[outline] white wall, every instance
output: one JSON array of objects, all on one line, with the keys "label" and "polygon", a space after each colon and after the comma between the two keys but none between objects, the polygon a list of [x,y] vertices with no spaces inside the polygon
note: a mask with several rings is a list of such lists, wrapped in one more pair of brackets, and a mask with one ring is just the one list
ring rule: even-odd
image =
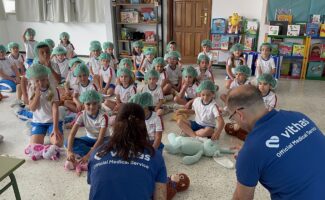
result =
[{"label": "white wall", "polygon": [[[16,20],[16,16],[13,14],[9,14],[6,21],[6,25],[9,35],[7,42],[12,41],[18,42],[22,45],[22,40],[21,36],[25,29],[29,27],[35,29],[36,33],[35,40],[40,41],[49,38],[55,41],[56,45],[59,43],[59,34],[64,31],[70,33],[70,40],[76,49],[76,53],[82,55],[89,55],[89,45],[90,41],[94,40],[98,40],[102,42],[108,40],[112,40],[112,38],[107,38],[106,28],[105,23],[63,23],[41,22],[21,22]],[[2,35],[2,29],[1,32]]]},{"label": "white wall", "polygon": [[0,44],[6,45],[9,41],[8,31],[7,30],[6,25],[6,21],[2,20],[0,20]]}]

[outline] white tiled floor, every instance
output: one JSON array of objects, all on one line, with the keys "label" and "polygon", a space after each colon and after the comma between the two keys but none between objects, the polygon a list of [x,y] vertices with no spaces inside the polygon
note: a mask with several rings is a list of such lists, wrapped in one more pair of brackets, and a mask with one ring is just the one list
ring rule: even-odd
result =
[{"label": "white tiled floor", "polygon": [[[78,200],[88,199],[89,187],[86,182],[86,176],[85,172],[80,178],[71,172],[65,172],[63,168],[64,158],[62,158],[58,161],[49,161],[43,160],[35,162],[28,159],[24,155],[23,150],[28,143],[28,136],[23,133],[25,127],[25,123],[18,120],[13,114],[9,106],[11,101],[15,98],[13,94],[9,98],[0,103],[0,134],[4,135],[5,141],[0,146],[0,154],[6,154],[22,158],[26,158],[26,163],[15,172],[22,198],[28,200],[49,199],[68,200],[77,198]],[[164,152],[164,156],[169,174],[184,172],[191,178],[191,184],[189,190],[182,193],[177,194],[174,199],[185,199],[189,200],[208,199],[231,199],[236,183],[236,179],[235,170],[226,169],[217,164],[212,158],[203,158],[196,164],[189,166],[181,164],[181,156],[170,155]],[[319,128],[325,132],[325,124],[323,116],[325,113],[325,106],[323,106],[325,99],[325,82],[319,81],[315,81],[285,80],[281,79],[276,90],[279,102],[278,107],[280,109],[293,110],[303,112],[316,122]],[[162,142],[166,143],[166,135],[170,132],[180,132],[175,123],[170,120],[171,114],[164,116],[165,132]],[[223,88],[225,71],[221,69],[215,69],[216,81],[220,86],[220,92],[225,92]],[[220,142],[224,146],[231,146],[241,144],[238,140],[222,134]],[[269,199],[269,195],[267,191],[259,185],[255,194],[255,199]],[[0,196],[0,199],[14,199],[14,194],[11,188]],[[3,186],[5,181],[2,181],[0,186]]]}]

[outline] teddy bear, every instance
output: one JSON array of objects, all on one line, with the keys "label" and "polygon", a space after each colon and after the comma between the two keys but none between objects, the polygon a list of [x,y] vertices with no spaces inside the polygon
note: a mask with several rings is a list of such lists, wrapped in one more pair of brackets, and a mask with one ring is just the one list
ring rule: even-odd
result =
[{"label": "teddy bear", "polygon": [[182,162],[187,165],[193,164],[199,161],[202,156],[206,156],[211,157],[216,156],[220,156],[223,154],[234,154],[235,152],[234,150],[228,149],[221,149],[217,141],[212,141],[211,139],[207,139],[203,141],[197,139],[192,137],[188,137],[178,136],[174,133],[169,133],[168,136],[168,140],[170,144],[165,144],[165,149],[168,153],[172,154],[176,154],[181,153],[186,155],[188,156],[183,157]]},{"label": "teddy bear", "polygon": [[227,123],[225,126],[225,132],[228,134],[236,137],[243,141],[245,141],[246,137],[248,133],[248,132],[244,130],[241,128],[240,127],[237,123]]},{"label": "teddy bear", "polygon": [[168,177],[167,188],[167,200],[171,200],[176,194],[177,192],[181,192],[187,190],[190,184],[190,180],[188,176],[187,175],[183,173],[178,173],[180,174],[175,174]]}]

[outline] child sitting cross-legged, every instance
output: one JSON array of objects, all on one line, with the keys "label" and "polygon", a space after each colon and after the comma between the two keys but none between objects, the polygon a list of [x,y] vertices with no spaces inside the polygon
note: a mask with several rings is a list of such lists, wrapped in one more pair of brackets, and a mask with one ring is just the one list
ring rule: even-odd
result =
[{"label": "child sitting cross-legged", "polygon": [[164,58],[160,57],[158,57],[153,60],[153,64],[155,69],[159,74],[159,78],[157,84],[160,85],[163,91],[163,94],[166,95],[170,94],[171,89],[171,85],[168,80],[167,74],[165,68],[166,62],[165,64]]},{"label": "child sitting cross-legged", "polygon": [[197,72],[192,66],[188,66],[190,67],[185,68],[182,73],[182,77],[183,81],[182,80],[182,85],[180,93],[175,96],[174,101],[178,104],[182,105],[187,109],[191,109],[193,101],[197,97],[196,92],[196,90],[198,86],[198,82],[196,80],[197,76]]},{"label": "child sitting cross-legged", "polygon": [[[86,167],[88,163],[88,160],[93,150],[100,146],[104,141],[108,140],[109,135],[108,120],[108,116],[102,108],[101,110],[101,105],[102,99],[101,94],[94,90],[89,90],[84,92],[80,95],[79,100],[84,106],[86,109],[79,113],[77,117],[76,122],[73,126],[68,137],[68,140],[66,144],[67,148],[67,160],[65,164],[65,168],[72,170],[76,168],[80,167],[86,170]],[[86,131],[86,135],[81,137],[76,137],[78,130],[81,125],[84,125]]]},{"label": "child sitting cross-legged", "polygon": [[133,75],[132,71],[125,67],[123,67],[118,69],[117,74],[118,80],[120,84],[117,84],[115,89],[116,101],[110,100],[111,99],[106,99],[104,103],[108,108],[115,112],[118,111],[122,103],[127,103],[131,97],[135,94],[136,94],[136,88],[134,84]]},{"label": "child sitting cross-legged", "polygon": [[155,57],[155,52],[153,48],[147,48],[144,52],[145,57],[144,60],[141,65],[139,71],[137,71],[137,76],[138,78],[138,74],[143,77],[144,77],[144,75],[147,71],[152,69],[154,68],[153,65],[153,61]]},{"label": "child sitting cross-legged", "polygon": [[149,140],[153,147],[159,151],[161,154],[164,147],[164,146],[161,141],[162,137],[163,127],[163,122],[160,116],[155,112],[150,109],[154,105],[153,103],[153,99],[151,94],[147,92],[143,92],[145,93],[139,93],[133,96],[129,101],[129,102],[138,104],[143,107],[145,114],[145,122],[147,129],[148,134],[149,136]]},{"label": "child sitting cross-legged", "polygon": [[159,73],[155,70],[154,69],[147,71],[147,73],[145,75],[145,81],[148,83],[142,88],[141,92],[147,92],[151,94],[152,96],[153,102],[153,106],[155,107],[154,111],[155,110],[159,116],[163,114],[162,103],[163,105],[164,97],[163,92],[161,86],[157,84],[159,77]]},{"label": "child sitting cross-legged", "polygon": [[179,65],[178,67],[178,62],[180,55],[180,53],[176,51],[171,51],[165,56],[168,61],[168,63],[166,67],[165,67],[166,69],[168,80],[171,85],[172,89],[171,88],[171,93],[174,94],[177,92],[179,92],[181,88],[182,78],[181,69]]},{"label": "child sitting cross-legged", "polygon": [[200,55],[197,60],[198,68],[196,68],[198,74],[197,79],[199,83],[205,80],[209,80],[213,82],[214,82],[214,78],[212,73],[208,68],[210,60],[210,58],[206,55],[202,54],[204,55]]},{"label": "child sitting cross-legged", "polygon": [[277,101],[277,97],[273,90],[276,87],[277,83],[276,79],[270,74],[263,74],[259,76],[257,80],[258,85],[258,89],[259,89],[263,97],[263,100],[267,109],[270,111],[274,108],[276,107]]},{"label": "child sitting cross-legged", "polygon": [[79,101],[79,96],[83,93],[90,90],[94,90],[97,91],[97,87],[96,86],[93,82],[89,80],[89,71],[87,67],[84,63],[80,63],[75,69],[74,72],[74,76],[76,76],[78,80],[78,84],[72,89],[74,89],[73,96],[73,100],[66,100],[64,103],[64,104],[67,108],[73,112],[77,113],[82,111],[84,108],[83,104]]},{"label": "child sitting cross-legged", "polygon": [[17,68],[20,74],[25,74],[26,69],[24,65],[25,59],[24,55],[19,52],[19,44],[15,42],[10,42],[8,45],[8,49],[10,52],[9,56],[8,54],[8,59],[10,60],[12,64],[16,65]]},{"label": "child sitting cross-legged", "polygon": [[69,69],[69,61],[66,57],[67,53],[67,50],[63,47],[59,46],[59,47],[54,48],[52,52],[52,55],[55,56],[55,62],[59,67],[61,75],[62,80],[66,80],[66,79],[68,75]]},{"label": "child sitting cross-legged", "polygon": [[182,132],[191,137],[207,137],[213,140],[219,139],[221,133],[224,127],[224,122],[223,118],[220,114],[216,101],[214,100],[215,96],[216,90],[215,86],[213,82],[208,80],[204,80],[206,81],[201,82],[197,89],[197,93],[199,93],[200,97],[196,97],[193,102],[192,109],[177,110],[176,114],[180,114],[184,113],[191,114],[195,114],[195,121],[190,121],[183,119],[178,119],[177,122],[178,125],[182,131]]},{"label": "child sitting cross-legged", "polygon": [[212,46],[212,44],[211,40],[205,39],[206,40],[202,40],[201,44],[202,50],[203,51],[198,54],[198,58],[202,55],[206,55],[209,59],[208,66],[208,70],[211,71],[212,71],[211,66],[212,68],[213,54],[210,50]]},{"label": "child sitting cross-legged", "polygon": [[110,66],[111,60],[111,56],[107,53],[102,53],[99,57],[99,58],[101,62],[101,68],[99,73],[100,79],[100,89],[103,94],[110,96],[112,96],[114,93],[115,86],[116,82],[115,71],[111,65]]}]

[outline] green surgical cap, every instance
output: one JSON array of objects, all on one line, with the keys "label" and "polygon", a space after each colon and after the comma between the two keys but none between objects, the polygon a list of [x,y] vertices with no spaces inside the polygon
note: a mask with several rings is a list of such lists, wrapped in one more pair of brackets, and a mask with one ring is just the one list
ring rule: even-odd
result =
[{"label": "green surgical cap", "polygon": [[51,39],[45,39],[44,41],[52,48],[56,47],[55,46],[55,42]]},{"label": "green surgical cap", "polygon": [[34,53],[37,58],[38,56],[38,50],[41,46],[42,47],[46,46],[50,48],[48,44],[43,41],[39,42],[38,42],[34,48]]},{"label": "green surgical cap", "polygon": [[260,51],[261,50],[262,46],[267,46],[271,51],[272,49],[272,47],[270,43],[262,43],[260,47]]},{"label": "green surgical cap", "polygon": [[198,64],[203,60],[207,61],[205,62],[210,62],[210,59],[207,55],[203,54],[199,56],[197,60],[197,64]]},{"label": "green surgical cap", "polygon": [[6,47],[4,45],[0,45],[0,52],[2,52],[6,53],[7,51]]},{"label": "green surgical cap", "polygon": [[136,47],[143,48],[144,47],[144,43],[140,40],[138,41],[136,41],[132,43],[132,47]]},{"label": "green surgical cap", "polygon": [[155,51],[154,48],[148,48],[144,51],[144,55],[155,55]]},{"label": "green surgical cap", "polygon": [[92,43],[89,49],[89,51],[102,51],[101,45],[96,43],[93,44]]},{"label": "green surgical cap", "polygon": [[273,89],[276,88],[277,84],[277,82],[275,78],[270,74],[263,74],[259,76],[257,80],[258,83],[263,82],[270,84]]},{"label": "green surgical cap", "polygon": [[90,46],[95,45],[93,44],[97,44],[101,46],[101,43],[99,41],[95,40],[94,40],[90,42]]},{"label": "green surgical cap", "polygon": [[89,90],[84,92],[80,95],[79,99],[81,103],[85,103],[94,102],[101,103],[102,101],[102,95],[95,90]]},{"label": "green surgical cap", "polygon": [[11,42],[7,45],[9,50],[10,50],[16,47],[17,48],[19,49],[19,44],[15,42]]},{"label": "green surgical cap", "polygon": [[244,50],[244,46],[241,44],[237,43],[235,44],[231,47],[230,52],[232,53],[236,51],[243,51]]},{"label": "green surgical cap", "polygon": [[28,28],[26,31],[26,32],[25,36],[29,36],[27,37],[31,36],[35,36],[36,34],[35,30],[31,28]]},{"label": "green surgical cap", "polygon": [[114,49],[114,44],[111,42],[104,42],[102,46],[105,51],[107,49],[110,48]]},{"label": "green surgical cap", "polygon": [[120,68],[126,67],[125,66],[126,63],[132,70],[133,66],[132,61],[128,58],[124,58],[120,61],[119,65],[119,69]]},{"label": "green surgical cap", "polygon": [[235,69],[235,73],[238,74],[236,73],[241,73],[245,74],[246,77],[250,77],[251,75],[251,70],[248,66],[244,65],[239,65],[241,66],[237,66]]},{"label": "green surgical cap", "polygon": [[99,60],[109,60],[110,61],[111,60],[111,56],[107,53],[101,53],[99,57]]},{"label": "green surgical cap", "polygon": [[165,66],[166,64],[163,57],[158,57],[154,59],[153,62],[153,66],[161,65]]},{"label": "green surgical cap", "polygon": [[74,76],[78,76],[84,74],[87,76],[89,76],[89,70],[85,64],[83,63],[79,63],[81,64],[78,64],[74,70]]},{"label": "green surgical cap", "polygon": [[196,90],[197,93],[200,93],[204,90],[208,90],[214,93],[216,92],[216,88],[214,84],[211,80],[205,80],[201,82],[199,86]]},{"label": "green surgical cap", "polygon": [[206,46],[211,47],[212,46],[212,42],[210,40],[206,39],[201,42],[201,46]]},{"label": "green surgical cap", "polygon": [[123,75],[127,75],[132,78],[132,71],[125,67],[121,67],[123,68],[119,68],[117,72],[117,77],[119,77]]},{"label": "green surgical cap", "polygon": [[41,64],[35,63],[33,63],[32,66],[27,69],[26,73],[26,77],[29,79],[38,78],[42,77],[47,76],[50,74],[51,74],[51,72],[49,68]]},{"label": "green surgical cap", "polygon": [[153,98],[151,94],[147,92],[143,92],[145,93],[138,93],[134,95],[130,98],[129,103],[135,103],[143,107],[143,108],[147,108],[153,106]]},{"label": "green surgical cap", "polygon": [[175,58],[179,59],[181,56],[179,52],[177,51],[172,51],[168,53],[167,53],[166,57],[165,55],[166,59],[171,58]]},{"label": "green surgical cap", "polygon": [[156,70],[152,69],[150,70],[145,73],[144,79],[147,81],[149,78],[155,78],[159,79],[159,74]]},{"label": "green surgical cap", "polygon": [[70,35],[66,32],[62,32],[59,37],[60,37],[60,40],[64,39],[62,38],[67,38],[69,40],[70,39]]},{"label": "green surgical cap", "polygon": [[183,79],[185,76],[190,76],[194,78],[196,78],[198,74],[197,73],[196,69],[194,68],[195,67],[189,66],[184,69],[183,70],[182,75]]},{"label": "green surgical cap", "polygon": [[72,58],[74,59],[70,59],[68,64],[70,68],[77,62],[82,63],[84,63],[83,60],[82,60],[79,58]]},{"label": "green surgical cap", "polygon": [[59,46],[59,47],[54,48],[52,54],[53,55],[57,55],[66,54],[67,52],[67,50],[63,47]]}]

